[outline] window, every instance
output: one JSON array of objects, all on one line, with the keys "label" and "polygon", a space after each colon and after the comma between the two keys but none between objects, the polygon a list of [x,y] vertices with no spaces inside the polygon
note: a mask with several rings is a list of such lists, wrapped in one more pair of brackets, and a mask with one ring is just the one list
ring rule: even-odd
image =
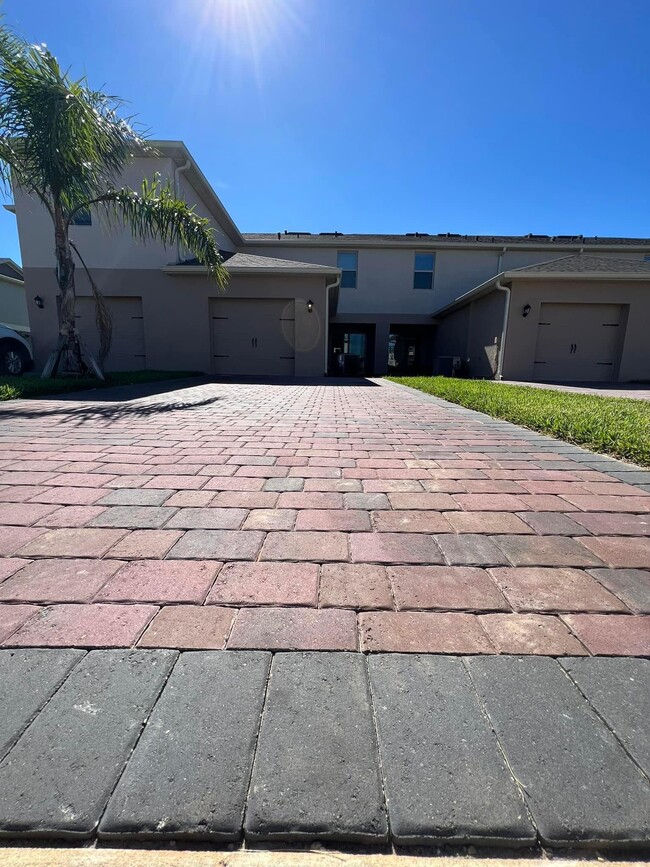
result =
[{"label": "window", "polygon": [[413,288],[429,290],[433,289],[433,275],[435,263],[435,254],[431,253],[416,253],[414,263],[414,273]]},{"label": "window", "polygon": [[339,251],[337,255],[337,267],[342,270],[341,283],[341,288],[357,288],[357,282],[358,258],[358,252]]},{"label": "window", "polygon": [[645,257],[644,255],[644,261],[649,262],[650,262],[650,255],[646,255]]},{"label": "window", "polygon": [[91,214],[89,209],[83,209],[78,211],[74,216],[71,221],[71,225],[78,226],[88,226],[92,225],[92,221]]}]

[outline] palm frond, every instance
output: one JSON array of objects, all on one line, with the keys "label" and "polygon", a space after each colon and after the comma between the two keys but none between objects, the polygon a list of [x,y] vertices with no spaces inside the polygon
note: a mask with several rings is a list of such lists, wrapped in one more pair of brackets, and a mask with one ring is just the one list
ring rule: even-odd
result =
[{"label": "palm frond", "polygon": [[129,227],[135,238],[141,241],[157,241],[166,246],[179,244],[207,268],[209,277],[217,283],[220,290],[224,290],[229,279],[209,220],[200,216],[183,200],[176,198],[168,182],[163,184],[157,175],[152,182],[143,181],[141,194],[127,187],[109,191],[86,203],[85,208],[92,205],[102,207],[109,221],[117,224],[123,223]]},{"label": "palm frond", "polygon": [[0,29],[0,180],[7,182],[10,171],[15,183],[30,193],[36,192],[59,201],[65,213],[114,184],[130,157],[149,150],[143,135],[132,124],[131,120],[120,117],[121,100],[89,88],[85,78],[73,80],[44,45],[28,45],[2,24]]}]

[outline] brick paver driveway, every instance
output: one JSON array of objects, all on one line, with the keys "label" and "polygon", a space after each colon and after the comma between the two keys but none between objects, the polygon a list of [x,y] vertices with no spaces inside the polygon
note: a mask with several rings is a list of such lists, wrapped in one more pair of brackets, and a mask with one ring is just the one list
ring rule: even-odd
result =
[{"label": "brick paver driveway", "polygon": [[200,844],[327,841],[381,845],[480,844],[630,849],[650,845],[650,662],[636,657],[649,654],[650,570],[648,473],[392,385],[244,385],[215,383],[125,403],[69,401],[20,402],[0,408],[0,643],[0,837]]},{"label": "brick paver driveway", "polygon": [[0,640],[5,647],[34,646],[396,651],[459,654],[646,655],[650,654],[650,474],[393,385],[274,385],[213,383],[125,403],[68,401],[18,402],[2,406],[0,435]]}]

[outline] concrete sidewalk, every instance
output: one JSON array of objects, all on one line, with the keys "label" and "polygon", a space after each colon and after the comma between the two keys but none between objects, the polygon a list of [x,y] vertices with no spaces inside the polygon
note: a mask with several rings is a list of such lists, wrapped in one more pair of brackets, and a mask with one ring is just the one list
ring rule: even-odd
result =
[{"label": "concrete sidewalk", "polygon": [[581,383],[567,384],[501,380],[502,384],[522,386],[597,396],[644,400],[650,400],[650,389],[647,384],[643,385],[626,384],[622,385],[611,385],[604,383]]},{"label": "concrete sidewalk", "polygon": [[[366,854],[335,851],[292,852],[288,850],[220,852],[191,851],[177,852],[155,850],[63,849],[0,849],[0,862],[5,867],[478,867],[485,864],[484,860],[472,857],[416,856],[389,854]],[[490,867],[542,867],[542,858],[494,858],[489,861]],[[585,867],[588,862],[563,858],[553,859],[553,867]],[[608,867],[637,867],[648,862],[626,860],[622,861],[607,860]]]}]

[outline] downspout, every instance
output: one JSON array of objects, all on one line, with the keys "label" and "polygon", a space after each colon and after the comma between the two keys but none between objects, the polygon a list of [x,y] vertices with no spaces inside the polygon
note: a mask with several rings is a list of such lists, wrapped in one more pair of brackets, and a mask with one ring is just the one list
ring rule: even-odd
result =
[{"label": "downspout", "polygon": [[[174,174],[174,195],[178,200],[180,191],[179,178],[180,174],[188,170],[191,165],[191,161],[189,157],[183,165],[175,167]],[[177,243],[177,263],[181,263],[181,245],[179,240]]]},{"label": "downspout", "polygon": [[329,295],[330,289],[340,287],[341,277],[340,273],[334,282],[326,285],[325,302],[325,311],[324,358],[324,375],[328,376],[329,348]]},{"label": "downspout", "polygon": [[497,368],[494,379],[499,381],[503,379],[503,374],[502,374],[506,340],[507,329],[509,313],[511,294],[511,288],[503,284],[498,278],[495,284],[495,288],[506,293],[504,309],[501,338],[499,349]]}]

